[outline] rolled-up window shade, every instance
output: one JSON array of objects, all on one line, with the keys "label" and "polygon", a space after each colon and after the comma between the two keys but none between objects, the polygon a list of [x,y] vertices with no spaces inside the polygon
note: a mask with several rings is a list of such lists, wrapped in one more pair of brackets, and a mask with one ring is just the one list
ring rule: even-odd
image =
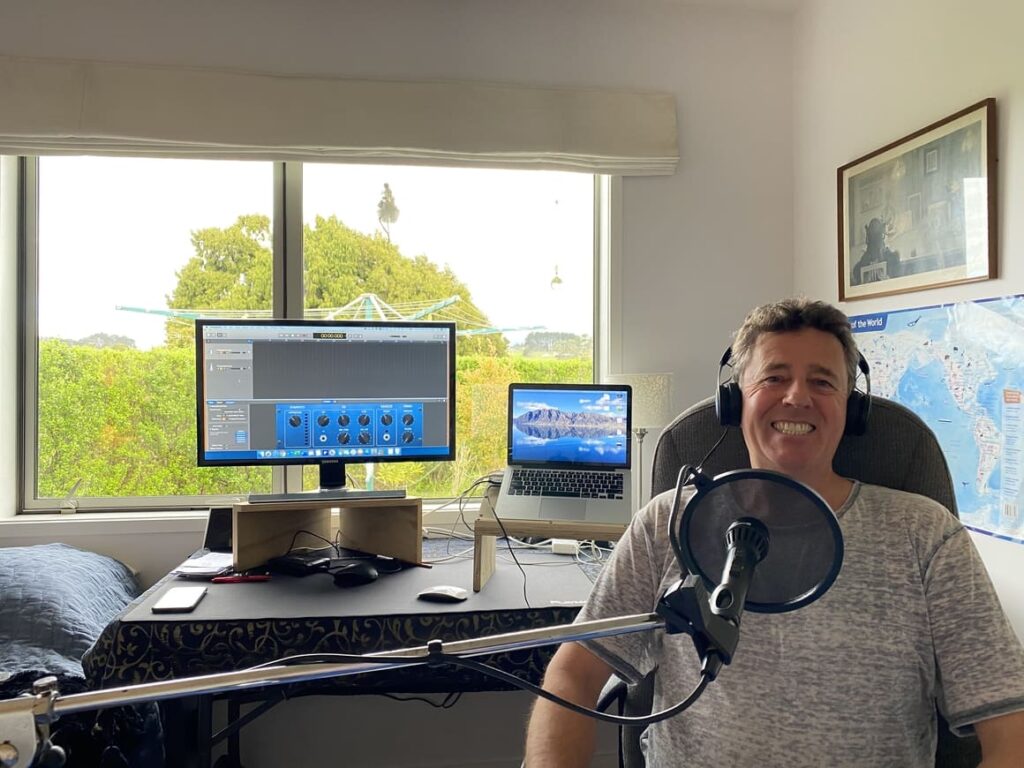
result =
[{"label": "rolled-up window shade", "polygon": [[661,175],[673,173],[678,161],[675,104],[672,94],[594,89],[534,87],[468,82],[412,82],[374,81],[0,56],[0,154],[97,154],[277,160],[312,160],[576,170],[621,175]]}]

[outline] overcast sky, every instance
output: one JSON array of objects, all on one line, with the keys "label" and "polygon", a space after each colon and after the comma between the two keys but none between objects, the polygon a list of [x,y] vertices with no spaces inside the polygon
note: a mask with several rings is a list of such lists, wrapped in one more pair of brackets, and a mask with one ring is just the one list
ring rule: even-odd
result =
[{"label": "overcast sky", "polygon": [[[348,226],[368,234],[378,231],[377,206],[385,182],[390,184],[401,216],[391,227],[391,239],[407,257],[423,254],[439,265],[448,264],[497,327],[537,326],[583,334],[592,332],[592,177],[582,174],[307,164],[304,169],[305,221],[334,214]],[[101,332],[132,337],[142,349],[164,342],[163,318],[115,310],[118,305],[164,310],[178,271],[193,254],[190,231],[206,227],[228,227],[241,213],[272,213],[272,169],[269,163],[81,158],[44,158],[40,169],[40,335],[76,339]],[[555,290],[550,286],[557,266],[562,282]],[[506,334],[518,340],[525,334]]]}]

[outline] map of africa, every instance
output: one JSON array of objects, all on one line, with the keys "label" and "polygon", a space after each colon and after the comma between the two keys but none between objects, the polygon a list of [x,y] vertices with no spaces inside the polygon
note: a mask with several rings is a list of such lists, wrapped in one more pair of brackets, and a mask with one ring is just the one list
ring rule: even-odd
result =
[{"label": "map of africa", "polygon": [[936,434],[946,456],[954,481],[959,514],[963,523],[973,530],[1024,544],[1022,469],[1022,394],[1024,390],[1024,295],[856,316],[849,317],[861,351],[871,366],[871,393],[897,401],[919,415]]}]

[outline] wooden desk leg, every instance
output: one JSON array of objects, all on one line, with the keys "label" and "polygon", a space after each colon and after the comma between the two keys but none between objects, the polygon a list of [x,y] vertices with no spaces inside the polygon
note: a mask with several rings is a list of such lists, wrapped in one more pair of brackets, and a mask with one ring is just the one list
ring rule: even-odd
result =
[{"label": "wooden desk leg", "polygon": [[474,554],[473,587],[474,592],[479,592],[487,582],[494,572],[496,561],[496,536],[484,534],[479,531],[474,531]]}]

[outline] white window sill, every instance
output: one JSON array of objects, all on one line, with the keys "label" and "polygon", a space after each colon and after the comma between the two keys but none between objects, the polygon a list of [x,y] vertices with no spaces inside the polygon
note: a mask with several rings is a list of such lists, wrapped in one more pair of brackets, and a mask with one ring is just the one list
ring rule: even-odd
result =
[{"label": "white window sill", "polygon": [[[0,519],[0,541],[10,544],[16,539],[38,539],[49,534],[64,536],[116,534],[200,533],[204,531],[208,514],[206,510],[189,510],[183,511],[156,510],[150,511],[55,513],[25,514]],[[451,526],[459,519],[458,503],[431,500],[424,502],[424,526],[438,527]],[[463,503],[462,513],[469,525],[476,518],[480,508],[480,499],[475,497]]]}]

